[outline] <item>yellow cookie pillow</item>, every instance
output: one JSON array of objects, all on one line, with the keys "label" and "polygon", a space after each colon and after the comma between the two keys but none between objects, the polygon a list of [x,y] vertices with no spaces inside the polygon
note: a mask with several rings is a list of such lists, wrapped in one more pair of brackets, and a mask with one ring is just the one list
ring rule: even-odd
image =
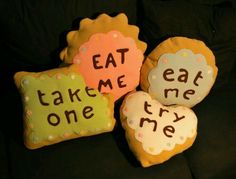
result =
[{"label": "yellow cookie pillow", "polygon": [[128,24],[128,17],[122,13],[114,17],[111,17],[106,14],[101,14],[94,20],[87,18],[83,19],[80,23],[80,28],[77,30],[69,32],[67,36],[68,46],[59,54],[64,63],[73,63],[78,64],[79,71],[84,77],[86,84],[90,87],[98,90],[102,93],[110,93],[114,95],[115,100],[117,100],[128,92],[134,90],[139,85],[140,77],[140,71],[144,58],[143,54],[145,51],[147,46],[145,42],[138,40],[139,30],[137,26]]},{"label": "yellow cookie pillow", "polygon": [[141,163],[143,167],[147,167],[165,162],[170,158],[177,154],[182,152],[190,147],[194,143],[197,133],[197,118],[193,111],[187,107],[179,106],[166,107],[156,100],[151,97],[148,93],[141,91],[136,92],[132,92],[126,96],[123,102],[120,110],[121,122],[124,129],[125,129],[127,141],[131,150],[137,158]]},{"label": "yellow cookie pillow", "polygon": [[141,88],[145,91],[149,93],[156,99],[160,102],[165,105],[175,105],[173,104],[183,105],[188,107],[192,107],[199,103],[206,97],[213,85],[215,81],[217,74],[217,68],[215,64],[215,59],[214,55],[210,49],[203,42],[199,40],[182,37],[175,37],[167,39],[160,44],[149,54],[142,67],[141,72]]},{"label": "yellow cookie pillow", "polygon": [[16,85],[20,92],[22,97],[23,106],[24,134],[24,141],[26,146],[30,149],[34,149],[60,142],[62,141],[85,136],[89,136],[113,130],[115,122],[113,115],[114,102],[112,97],[108,95],[101,95],[98,91],[88,87],[80,73],[78,72],[78,68],[76,64],[69,67],[59,68],[37,73],[29,72],[19,72],[14,75]]}]

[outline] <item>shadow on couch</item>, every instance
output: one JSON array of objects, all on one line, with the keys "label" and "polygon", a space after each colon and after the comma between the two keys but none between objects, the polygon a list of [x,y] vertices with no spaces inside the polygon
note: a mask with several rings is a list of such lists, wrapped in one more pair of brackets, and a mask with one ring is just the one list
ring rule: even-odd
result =
[{"label": "shadow on couch", "polygon": [[[194,178],[199,179],[210,178],[215,179],[236,178],[236,121],[236,97],[235,93],[236,87],[236,71],[235,67],[236,51],[236,12],[235,5],[229,1],[218,1],[214,3],[178,0],[169,1],[155,0],[145,0],[138,1],[134,0],[122,1],[115,0],[98,2],[93,0],[81,1],[45,1],[23,1],[5,0],[0,3],[1,15],[0,19],[1,27],[1,49],[2,63],[0,67],[1,97],[3,102],[0,132],[0,159],[1,169],[0,178],[37,178],[41,179],[54,178],[136,178],[164,178],[168,179],[175,178],[187,179]],[[118,122],[113,132],[91,137],[76,139],[63,142],[50,146],[31,151],[25,148],[22,138],[23,129],[22,118],[22,106],[20,97],[13,81],[13,76],[15,72],[23,70],[28,71],[40,71],[57,67],[60,63],[58,55],[59,51],[66,46],[65,36],[68,31],[77,27],[80,19],[86,17],[93,17],[102,12],[110,14],[121,12],[126,13],[131,24],[137,24],[140,28],[140,38],[149,44],[146,55],[159,43],[169,37],[179,35],[202,40],[211,48],[215,55],[219,73],[215,86],[207,97],[193,109],[198,117],[198,136],[193,146],[186,151],[173,157],[165,163],[148,168],[142,168],[129,149],[125,139],[124,132],[120,124],[118,111],[122,100],[118,101],[116,105],[115,115]]]}]

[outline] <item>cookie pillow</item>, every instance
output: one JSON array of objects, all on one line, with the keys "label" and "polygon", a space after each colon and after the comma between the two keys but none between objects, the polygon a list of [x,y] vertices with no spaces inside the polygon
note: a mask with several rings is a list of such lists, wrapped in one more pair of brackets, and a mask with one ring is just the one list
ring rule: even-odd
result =
[{"label": "cookie pillow", "polygon": [[139,27],[130,24],[129,26],[127,16],[122,13],[114,17],[111,17],[105,14],[101,14],[94,20],[86,18],[81,21],[79,30],[69,32],[67,36],[68,46],[60,54],[61,59],[66,63],[72,63],[79,64],[79,71],[84,77],[86,83],[89,87],[97,89],[103,93],[113,93],[115,101],[128,92],[134,89],[139,85],[140,77],[140,70],[144,57],[143,55],[146,49],[146,44],[138,39],[139,31]]},{"label": "cookie pillow", "polygon": [[141,72],[141,88],[145,91],[149,93],[160,102],[165,105],[171,105],[175,104],[182,105],[189,107],[193,107],[200,102],[206,97],[213,85],[215,81],[217,74],[218,69],[215,64],[215,59],[214,55],[210,49],[201,41],[195,39],[191,39],[184,37],[174,37],[166,40],[160,44],[149,54],[142,67]]},{"label": "cookie pillow", "polygon": [[87,87],[82,76],[78,71],[77,65],[72,65],[69,67],[59,68],[37,73],[31,72],[17,72],[14,77],[16,85],[20,92],[22,97],[23,109],[24,133],[24,141],[27,148],[34,149],[71,139],[85,136],[89,136],[106,132],[112,131],[115,123],[113,116],[113,111],[114,105],[113,98],[109,95],[102,95],[97,90]]},{"label": "cookie pillow", "polygon": [[177,154],[182,152],[190,147],[194,143],[197,133],[197,118],[193,111],[187,107],[179,106],[166,107],[153,98],[147,93],[142,91],[132,92],[126,96],[123,102],[120,110],[121,122],[124,129],[125,129],[127,142],[131,150],[140,162],[143,167],[148,167],[153,165],[162,163],[166,161],[170,158]]}]

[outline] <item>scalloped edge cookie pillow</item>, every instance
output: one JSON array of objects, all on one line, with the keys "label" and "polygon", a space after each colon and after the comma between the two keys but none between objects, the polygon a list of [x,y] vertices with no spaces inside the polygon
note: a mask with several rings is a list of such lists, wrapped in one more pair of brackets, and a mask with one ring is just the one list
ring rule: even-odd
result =
[{"label": "scalloped edge cookie pillow", "polygon": [[192,39],[184,37],[174,37],[166,40],[161,43],[149,54],[142,67],[141,72],[141,79],[140,84],[142,89],[152,95],[156,99],[160,102],[165,105],[174,105],[174,104],[187,106],[188,107],[192,107],[199,103],[207,96],[211,89],[216,79],[218,70],[215,64],[215,57],[211,50],[200,40]]},{"label": "scalloped edge cookie pillow", "polygon": [[79,65],[78,67],[80,72],[84,77],[86,84],[90,87],[98,90],[102,93],[110,93],[114,95],[114,99],[117,100],[128,92],[134,90],[139,85],[140,77],[140,71],[144,58],[144,53],[147,47],[146,43],[138,40],[139,30],[137,26],[128,24],[128,17],[122,13],[114,17],[111,17],[106,14],[101,14],[94,20],[87,18],[81,20],[79,29],[68,33],[67,38],[68,45],[60,54],[60,58],[66,63],[74,63]]},{"label": "scalloped edge cookie pillow", "polygon": [[78,71],[78,66],[75,64],[69,67],[59,68],[37,73],[31,72],[17,72],[14,77],[16,85],[21,94],[23,106],[24,136],[24,142],[27,148],[34,149],[71,139],[85,136],[89,136],[111,131],[113,130],[115,123],[113,116],[114,104],[113,97],[107,94],[106,95],[100,94],[97,90],[87,87],[82,76]]},{"label": "scalloped edge cookie pillow", "polygon": [[131,150],[139,161],[143,167],[147,167],[165,162],[166,161],[175,155],[182,152],[192,146],[194,142],[197,135],[197,118],[193,111],[187,107],[181,106],[168,107],[163,105],[156,100],[151,97],[148,93],[141,91],[132,92],[126,96],[124,100],[120,109],[120,113],[121,121],[123,128],[125,129],[127,142]]}]

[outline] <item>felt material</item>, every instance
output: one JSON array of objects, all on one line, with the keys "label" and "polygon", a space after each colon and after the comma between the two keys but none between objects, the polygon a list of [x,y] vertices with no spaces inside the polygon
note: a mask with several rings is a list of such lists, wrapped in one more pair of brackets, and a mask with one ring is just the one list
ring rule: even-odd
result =
[{"label": "felt material", "polygon": [[144,41],[148,43],[148,48],[146,54],[153,50],[160,42],[170,37],[179,36],[183,36],[204,41],[207,46],[212,50],[216,58],[216,64],[220,70],[214,88],[218,88],[227,82],[234,63],[236,54],[234,49],[236,44],[236,29],[235,22],[236,18],[235,9],[231,1],[220,2],[218,1],[214,1],[203,3],[199,3],[195,1],[187,1],[181,0],[164,2],[160,0],[155,1],[151,0],[147,0],[143,1],[138,1],[139,5],[139,13],[138,23],[141,30],[142,38]]},{"label": "felt material", "polygon": [[112,17],[106,14],[101,14],[95,19],[86,18],[81,20],[79,29],[68,33],[67,38],[68,46],[59,54],[64,63],[75,63],[80,65],[78,67],[80,72],[84,77],[86,84],[90,87],[98,90],[102,93],[111,93],[116,100],[128,92],[135,89],[139,85],[140,70],[144,58],[143,54],[146,49],[146,44],[138,39],[139,29],[137,26],[129,24],[127,16],[123,13],[121,13],[116,16]]},{"label": "felt material", "polygon": [[[119,123],[112,134],[107,134],[90,138],[82,138],[79,140],[73,140],[53,145],[49,148],[45,149],[41,149],[31,152],[24,147],[21,138],[21,129],[17,129],[21,124],[13,120],[8,127],[15,125],[16,131],[9,131],[10,134],[6,135],[7,139],[8,157],[7,163],[9,164],[13,178],[38,178],[42,177],[49,178],[53,176],[60,178],[71,176],[71,178],[76,178],[76,176],[88,176],[87,178],[91,178],[86,174],[92,171],[98,171],[97,175],[101,177],[110,176],[117,178],[121,177],[132,178],[136,178],[147,175],[158,178],[161,176],[164,178],[170,178],[177,175],[183,178],[191,178],[191,172],[194,178],[208,178],[208,176],[215,176],[212,178],[224,178],[224,175],[231,179],[235,177],[235,163],[236,159],[232,156],[235,152],[236,143],[234,139],[235,134],[235,106],[232,102],[236,100],[235,92],[236,86],[234,79],[235,88],[232,84],[227,88],[215,92],[215,90],[198,106],[194,108],[199,118],[198,138],[193,145],[188,151],[174,157],[165,163],[161,165],[156,166],[143,170],[133,156],[129,149],[124,137],[124,133]],[[13,113],[8,115],[12,119],[17,118],[21,113],[19,108],[20,104],[12,104]],[[84,155],[79,154],[79,151],[92,155],[91,158],[84,163],[85,159]],[[100,165],[90,165],[95,158],[101,161]],[[19,100],[16,94],[8,98],[8,100]],[[213,109],[209,110],[214,105],[220,105],[221,111],[217,106],[217,110]],[[106,153],[107,159],[105,162],[102,156]],[[219,122],[214,122],[217,117]],[[55,168],[55,163],[57,163],[58,168]],[[103,169],[109,167],[109,171]],[[211,147],[207,150],[209,144]],[[216,173],[215,166],[218,169]],[[211,123],[208,122],[210,117]],[[208,105],[208,100],[211,101]],[[207,110],[208,115],[205,114]],[[64,151],[71,151],[67,153]],[[215,115],[219,115],[219,118]],[[227,122],[222,124],[226,120]],[[33,166],[32,162],[35,162]],[[88,165],[90,168],[86,168]],[[204,164],[206,162],[209,164]]]},{"label": "felt material", "polygon": [[73,64],[68,67],[61,68],[57,68],[37,73],[29,72],[17,72],[14,77],[17,88],[18,88],[22,98],[23,110],[24,136],[25,145],[32,150],[47,145],[49,145],[70,139],[81,137],[94,135],[112,131],[116,122],[113,117],[114,109],[114,104],[113,97],[109,95],[103,95],[96,90],[88,87],[84,81],[83,76],[79,73],[77,64]]},{"label": "felt material", "polygon": [[184,37],[172,37],[174,38],[169,38],[161,43],[149,54],[144,63],[141,70],[141,78],[140,82],[142,90],[149,92],[154,98],[160,100],[158,101],[165,105],[170,105],[174,104],[183,105],[188,107],[192,107],[202,101],[209,92],[213,85],[217,76],[217,72],[218,70],[215,64],[215,59],[214,55],[210,49],[201,41]]},{"label": "felt material", "polygon": [[[0,5],[0,53],[2,62],[0,66],[1,102],[6,105],[1,108],[0,127],[5,143],[0,145],[2,156],[6,156],[0,171],[2,178],[24,179],[35,178],[94,178],[95,175],[99,178],[167,178],[199,179],[208,178],[236,178],[235,170],[236,166],[234,157],[236,144],[234,138],[236,129],[235,124],[235,83],[236,75],[234,65],[236,57],[235,22],[235,1],[231,0],[200,0],[192,0],[188,1],[178,0],[165,1],[161,0],[128,0],[124,1],[116,0],[107,1],[83,0],[42,0],[38,1],[24,0],[1,0]],[[53,145],[48,148],[43,148],[33,151],[26,149],[23,144],[22,134],[23,130],[21,100],[12,77],[16,71],[40,71],[56,67],[60,64],[59,53],[66,45],[66,35],[69,29],[78,29],[80,19],[87,17],[92,18],[103,12],[110,14],[126,13],[131,24],[136,24],[140,29],[140,39],[148,43],[147,55],[156,45],[168,37],[179,35],[202,40],[213,50],[219,71],[215,86],[218,90],[214,89],[206,99],[194,109],[199,117],[199,130],[198,137],[187,153],[177,155],[162,165],[155,166],[150,168],[142,169],[129,150],[119,123],[113,133],[79,140],[72,140]],[[221,117],[220,122],[218,116]]]},{"label": "felt material", "polygon": [[128,94],[125,98],[120,109],[120,118],[122,125],[126,132],[126,138],[130,148],[133,152],[136,157],[141,163],[143,167],[149,167],[156,164],[160,164],[166,161],[175,155],[182,152],[192,146],[196,137],[197,133],[197,117],[192,110],[186,107],[182,106],[170,106],[168,107],[164,106],[158,101],[152,98],[148,93],[141,91],[136,91]]},{"label": "felt material", "polygon": [[[109,37],[105,38],[100,36],[94,37],[98,33],[103,33],[108,34],[112,31],[117,31],[122,34],[116,34],[112,39],[121,39],[122,43],[122,35],[126,37],[130,37],[133,41],[135,46],[143,52],[145,51],[147,46],[145,42],[140,41],[138,38],[139,29],[136,25],[131,25],[127,17],[124,13],[120,13],[116,16],[112,17],[104,13],[99,15],[96,19],[85,18],[80,21],[80,25],[78,30],[72,31],[67,34],[67,39],[68,45],[60,54],[61,59],[66,63],[72,63],[74,56],[80,52],[91,52],[92,49],[102,51],[104,47],[100,46],[101,49],[94,47],[94,43],[100,40],[106,40],[99,43],[104,43],[103,45],[113,42],[106,39],[109,39]],[[119,48],[120,44],[118,40],[117,45]],[[91,42],[92,47],[88,47]],[[107,49],[106,45],[104,50],[108,50]],[[111,49],[114,46],[110,46]],[[125,44],[120,45],[122,46]]]}]

